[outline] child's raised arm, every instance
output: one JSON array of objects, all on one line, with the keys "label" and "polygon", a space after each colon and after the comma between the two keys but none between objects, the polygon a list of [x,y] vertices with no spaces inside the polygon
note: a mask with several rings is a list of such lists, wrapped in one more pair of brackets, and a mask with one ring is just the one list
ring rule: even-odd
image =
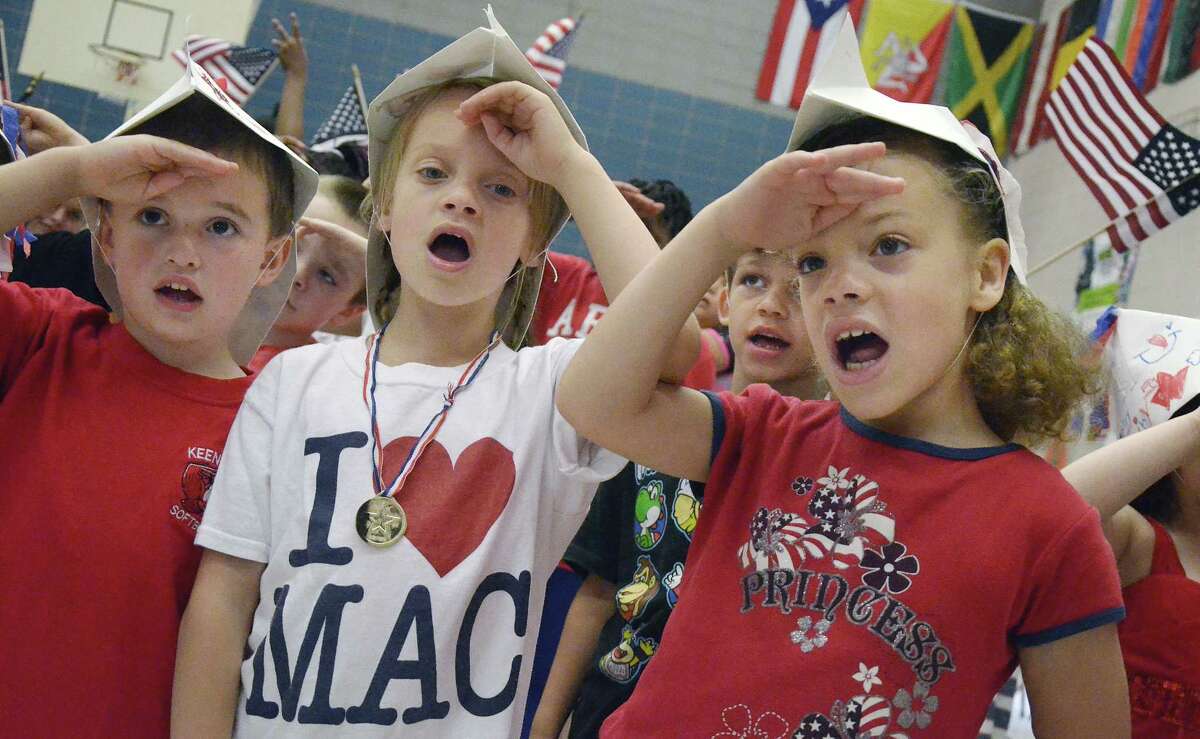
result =
[{"label": "child's raised arm", "polygon": [[1107,521],[1158,480],[1179,467],[1200,452],[1200,413],[1190,413],[1127,436],[1086,455],[1062,469],[1063,476],[1093,507],[1097,508],[1103,521]]},{"label": "child's raised arm", "polygon": [[[551,185],[565,200],[588,247],[607,296],[613,302],[639,272],[657,256],[659,249],[652,236],[597,160],[574,140],[550,99],[533,88],[518,82],[503,82],[481,90],[462,104],[459,115],[466,124],[481,122],[491,142],[528,176]],[[668,353],[656,376],[668,381],[679,382],[695,364],[699,351],[699,330],[694,321],[685,325],[682,320],[663,345]]]},{"label": "child's raised arm", "polygon": [[901,190],[903,181],[851,168],[882,157],[886,148],[882,144],[855,144],[815,153],[791,152],[766,163],[734,190],[703,210],[623,292],[575,356],[559,387],[558,409],[581,434],[596,443],[667,474],[696,481],[707,480],[712,445],[712,410],[708,399],[701,393],[657,382],[674,337],[718,275],[742,253],[757,248],[780,251],[793,250],[809,237],[849,214],[862,202]]},{"label": "child's raised arm", "polygon": [[93,196],[113,201],[144,200],[160,195],[178,186],[191,177],[214,177],[236,172],[237,165],[195,148],[170,140],[145,135],[123,136],[93,144],[58,147],[0,168],[0,233],[9,230],[65,201],[81,196]]}]

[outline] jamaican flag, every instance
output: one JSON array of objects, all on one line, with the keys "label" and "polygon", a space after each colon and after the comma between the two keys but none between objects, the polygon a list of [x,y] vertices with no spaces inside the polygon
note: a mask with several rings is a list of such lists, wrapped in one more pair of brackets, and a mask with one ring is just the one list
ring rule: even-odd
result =
[{"label": "jamaican flag", "polygon": [[969,120],[990,137],[999,155],[1006,154],[1010,126],[1017,109],[1030,54],[1035,25],[982,12],[960,5],[955,8],[955,23],[945,64],[944,102],[959,119]]}]

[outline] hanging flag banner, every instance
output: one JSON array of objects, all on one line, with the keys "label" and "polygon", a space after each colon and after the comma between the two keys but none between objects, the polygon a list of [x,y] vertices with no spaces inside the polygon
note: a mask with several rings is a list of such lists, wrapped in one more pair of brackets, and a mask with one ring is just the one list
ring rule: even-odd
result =
[{"label": "hanging flag banner", "polygon": [[1022,94],[1019,117],[1013,128],[1014,152],[1020,155],[1051,134],[1046,118],[1046,105],[1050,94],[1065,74],[1085,42],[1095,33],[1102,0],[1077,0],[1043,26],[1033,62],[1031,77]]},{"label": "hanging flag banner", "polygon": [[847,13],[857,25],[865,0],[779,0],[756,89],[756,98],[779,105],[798,108],[814,68],[819,67],[833,47]]},{"label": "hanging flag banner", "polygon": [[1200,67],[1200,0],[1177,0],[1169,37],[1162,74],[1162,81],[1170,83],[1177,82],[1187,76]]},{"label": "hanging flag banner", "polygon": [[946,66],[945,103],[958,118],[970,121],[991,139],[998,155],[1003,156],[1007,153],[1010,124],[1014,120],[1030,55],[1035,25],[961,6],[954,8],[955,20]]},{"label": "hanging flag banner", "polygon": [[863,65],[872,87],[892,97],[905,102],[928,103],[932,98],[950,34],[953,6],[939,0],[872,0],[867,9],[860,34]]}]

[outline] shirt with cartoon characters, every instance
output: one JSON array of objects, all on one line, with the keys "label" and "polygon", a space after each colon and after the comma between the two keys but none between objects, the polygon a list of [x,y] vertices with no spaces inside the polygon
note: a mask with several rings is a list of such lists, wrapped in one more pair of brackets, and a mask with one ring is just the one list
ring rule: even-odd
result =
[{"label": "shirt with cartoon characters", "polygon": [[715,449],[702,518],[688,555],[686,589],[634,694],[603,726],[602,737],[652,736],[686,727],[695,736],[889,737],[893,738],[976,736],[991,700],[1016,665],[1018,648],[1043,645],[1123,618],[1124,612],[1116,567],[1097,515],[1050,465],[1019,445],[958,450],[887,434],[864,425],[833,402],[795,400],[756,384],[743,395],[713,395]]},{"label": "shirt with cartoon characters", "polygon": [[594,737],[609,714],[626,701],[636,685],[639,676],[656,651],[665,625],[676,603],[687,551],[699,517],[704,485],[664,475],[641,465],[630,464],[611,480],[601,485],[583,524],[563,559],[569,564],[617,585],[616,612],[603,626],[571,718],[570,737]]},{"label": "shirt with cartoon characters", "polygon": [[229,431],[251,378],[220,380],[187,373],[158,361],[103,310],[61,289],[35,289],[19,283],[0,282],[0,312],[6,324],[0,332],[0,471],[0,633],[5,634],[0,660],[7,677],[0,693],[0,722],[6,736],[167,736],[178,626],[198,568],[199,554],[193,543]]},{"label": "shirt with cartoon characters", "polygon": [[[554,409],[557,381],[581,342],[561,339],[517,352],[497,345],[470,385],[456,393],[450,412],[396,496],[407,516],[407,531],[399,541],[382,549],[360,539],[355,525],[359,508],[374,495],[371,418],[364,403],[365,340],[309,345],[281,353],[256,377],[235,422],[197,544],[235,557],[266,563],[248,643],[253,655],[242,663],[236,735],[323,737],[342,732],[357,736],[482,737],[519,735],[547,579],[585,516],[598,483],[619,471],[626,461],[587,442]],[[390,483],[465,368],[407,364],[378,367],[374,387],[382,445],[382,477]]]}]

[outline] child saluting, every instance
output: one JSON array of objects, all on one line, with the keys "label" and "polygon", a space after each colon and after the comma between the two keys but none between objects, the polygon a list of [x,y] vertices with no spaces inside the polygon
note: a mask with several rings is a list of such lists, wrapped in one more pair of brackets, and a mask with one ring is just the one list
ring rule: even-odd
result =
[{"label": "child saluting", "polygon": [[[707,484],[704,508],[688,556],[681,594],[660,646],[630,699],[604,725],[601,736],[646,736],[684,729],[698,736],[974,737],[993,695],[1019,661],[1027,681],[1039,736],[1127,736],[1130,725],[1115,624],[1124,614],[1115,567],[1096,516],[1052,467],[1011,440],[1057,432],[1089,381],[1072,356],[1067,322],[1052,318],[1025,286],[1015,181],[997,165],[989,143],[942,108],[898,103],[868,89],[852,29],[848,26],[802,103],[789,149],[699,215],[630,286],[585,343],[563,379],[558,407],[584,434],[643,465]],[[742,252],[755,248],[794,250],[799,261],[801,304],[817,361],[838,402],[802,402],[754,385],[746,394],[711,396],[657,384],[661,341],[674,335],[715,277]],[[633,356],[625,348],[635,335],[645,351]]]},{"label": "child saluting", "polygon": [[[584,517],[597,483],[619,471],[624,461],[583,439],[554,410],[559,378],[580,343],[557,338],[540,347],[521,348],[536,298],[547,245],[571,211],[592,252],[607,293],[616,294],[658,252],[656,243],[583,143],[583,135],[565,107],[492,17],[490,28],[477,29],[401,76],[372,103],[368,120],[374,216],[367,257],[368,304],[379,331],[368,340],[302,347],[279,355],[256,381],[239,413],[198,541],[206,550],[180,638],[173,723],[180,734],[228,735],[236,720],[237,736],[327,736],[338,730],[363,736],[507,736],[518,735],[546,580]],[[676,359],[663,363],[664,380],[679,381],[700,350],[694,326],[679,337]]]},{"label": "child saluting", "polygon": [[0,281],[0,427],[6,431],[0,450],[0,526],[6,532],[0,545],[0,627],[7,636],[2,661],[8,678],[0,695],[0,715],[8,736],[159,736],[167,734],[176,634],[200,558],[193,542],[234,415],[252,379],[242,370],[283,304],[294,270],[289,233],[316,188],[317,175],[238,109],[200,68],[193,65],[181,81],[103,142],[53,149],[0,169],[0,232],[73,197],[91,197],[96,280],[118,320],[65,292]]}]

